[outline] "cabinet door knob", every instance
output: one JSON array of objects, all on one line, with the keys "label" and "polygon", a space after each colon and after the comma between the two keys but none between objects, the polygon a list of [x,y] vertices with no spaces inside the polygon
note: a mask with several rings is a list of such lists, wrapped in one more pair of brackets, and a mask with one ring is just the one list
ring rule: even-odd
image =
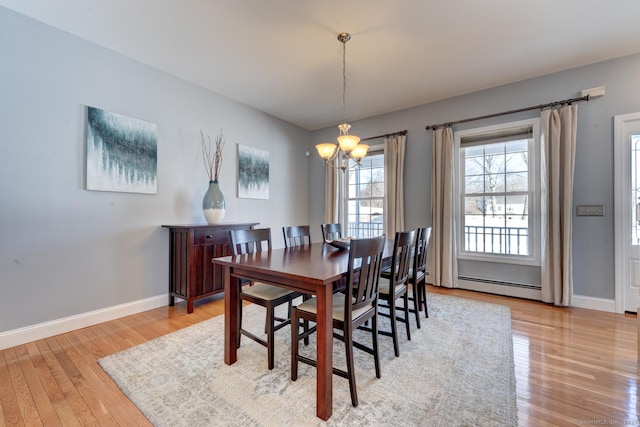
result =
[{"label": "cabinet door knob", "polygon": [[206,235],[206,239],[212,239],[212,235]]}]

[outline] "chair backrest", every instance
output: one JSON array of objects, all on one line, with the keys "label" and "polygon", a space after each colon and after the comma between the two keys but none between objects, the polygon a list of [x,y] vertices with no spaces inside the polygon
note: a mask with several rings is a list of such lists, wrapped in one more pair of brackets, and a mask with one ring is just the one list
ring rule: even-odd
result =
[{"label": "chair backrest", "polygon": [[392,258],[390,284],[390,294],[393,295],[392,291],[395,287],[395,286],[404,284],[408,282],[411,262],[411,257],[416,238],[417,230],[411,230],[404,232],[398,232],[395,234],[394,247]]},{"label": "chair backrest", "polygon": [[263,228],[261,229],[255,229],[233,230],[229,230],[233,256],[234,255],[240,255],[263,251],[263,245],[266,245],[267,250],[272,250],[271,241],[271,232],[270,228]]},{"label": "chair backrest", "polygon": [[414,252],[413,270],[414,278],[420,274],[424,274],[426,270],[427,258],[427,253],[428,247],[431,231],[431,227],[424,227],[418,228],[415,245]]},{"label": "chair backrest", "polygon": [[303,246],[311,244],[310,227],[308,224],[303,226],[283,226],[283,232],[285,248]]},{"label": "chair backrest", "polygon": [[342,238],[342,227],[340,223],[334,223],[330,224],[321,224],[321,228],[322,232],[323,240],[325,242],[331,241]]},{"label": "chair backrest", "polygon": [[377,311],[378,291],[378,285],[384,248],[386,241],[386,237],[384,234],[380,236],[371,238],[356,239],[350,240],[349,259],[349,265],[347,277],[347,290],[345,290],[345,322],[350,321],[351,317],[353,311],[364,307],[374,306]]}]

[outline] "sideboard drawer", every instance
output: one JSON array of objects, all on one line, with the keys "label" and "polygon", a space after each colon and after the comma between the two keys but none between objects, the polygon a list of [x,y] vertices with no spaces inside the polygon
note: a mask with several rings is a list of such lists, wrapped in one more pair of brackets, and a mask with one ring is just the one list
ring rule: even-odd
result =
[{"label": "sideboard drawer", "polygon": [[227,229],[205,229],[201,230],[194,230],[194,244],[198,245],[202,245],[218,243],[227,243],[230,241],[229,230]]}]

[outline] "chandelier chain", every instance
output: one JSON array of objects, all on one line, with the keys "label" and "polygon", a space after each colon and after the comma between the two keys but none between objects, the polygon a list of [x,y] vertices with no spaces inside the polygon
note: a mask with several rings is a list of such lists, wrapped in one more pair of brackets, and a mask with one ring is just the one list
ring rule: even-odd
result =
[{"label": "chandelier chain", "polygon": [[343,115],[344,123],[348,122],[347,121],[346,102],[346,91],[347,87],[346,80],[346,40],[345,40],[341,43],[343,43],[343,70],[342,74],[343,80]]}]

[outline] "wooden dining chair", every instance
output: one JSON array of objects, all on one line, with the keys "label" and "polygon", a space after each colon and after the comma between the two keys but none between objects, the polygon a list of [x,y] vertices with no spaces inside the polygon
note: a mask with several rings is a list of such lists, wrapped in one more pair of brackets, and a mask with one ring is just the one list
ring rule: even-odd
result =
[{"label": "wooden dining chair", "polygon": [[[247,281],[238,280],[239,291],[237,343],[239,348],[241,335],[245,336],[268,348],[268,369],[272,370],[274,366],[274,336],[275,332],[290,323],[290,317],[285,318],[275,317],[275,307],[285,303],[289,303],[289,314],[291,307],[291,301],[302,294],[279,287],[254,281],[250,286],[242,286]],[[229,230],[233,256],[238,255],[262,252],[266,244],[266,250],[271,250],[271,231],[268,227],[261,229]],[[246,301],[266,308],[266,319],[265,326],[266,340],[242,328],[242,301]]]},{"label": "wooden dining chair", "polygon": [[[283,226],[283,233],[285,248],[302,248],[306,246],[310,246],[311,244],[310,225],[305,225],[303,226]],[[310,294],[302,294],[303,300],[306,300],[310,298]],[[305,345],[309,344],[308,336],[304,341]],[[308,328],[308,322],[305,322],[305,332]]]},{"label": "wooden dining chair", "polygon": [[311,244],[310,225],[305,225],[301,226],[283,226],[283,233],[285,248],[294,247],[299,247]]},{"label": "wooden dining chair", "polygon": [[421,327],[419,313],[424,306],[425,317],[428,318],[428,311],[426,289],[426,272],[428,248],[431,232],[431,227],[423,227],[417,229],[416,241],[413,253],[413,260],[409,276],[409,282],[412,288],[412,294],[409,298],[413,303],[413,308],[409,310],[415,314],[418,329]]},{"label": "wooden dining chair", "polygon": [[[378,306],[378,285],[380,278],[380,271],[386,236],[382,236],[366,239],[355,239],[350,242],[346,293],[333,293],[333,306],[332,321],[334,330],[342,330],[342,335],[335,332],[333,336],[345,343],[347,367],[346,371],[333,367],[333,373],[344,378],[348,378],[351,395],[352,406],[358,406],[353,350],[354,347],[373,355],[376,377],[381,378],[378,348],[377,324]],[[291,345],[291,381],[297,380],[298,372],[298,361],[313,366],[317,366],[316,361],[299,354],[299,341],[314,333],[317,327],[313,327],[300,333],[300,328],[305,326],[300,320],[317,323],[317,299],[313,297],[292,309]],[[360,326],[371,319],[372,347],[353,341],[353,332]]]},{"label": "wooden dining chair", "polygon": [[[397,232],[395,235],[391,267],[388,275],[382,275],[379,285],[379,308],[384,309],[378,314],[390,318],[391,330],[380,330],[379,335],[392,336],[395,356],[399,357],[399,344],[397,326],[397,321],[404,322],[408,341],[411,340],[409,317],[409,272],[411,261],[411,255],[415,244],[416,230],[402,232]],[[403,298],[403,303],[402,307],[398,307],[396,303],[399,298]],[[396,314],[399,308],[404,312],[404,317],[400,317]]]},{"label": "wooden dining chair", "polygon": [[326,244],[326,242],[342,238],[342,227],[340,223],[334,223],[328,224],[324,223],[326,224],[321,224],[321,228],[322,232],[323,240]]}]

